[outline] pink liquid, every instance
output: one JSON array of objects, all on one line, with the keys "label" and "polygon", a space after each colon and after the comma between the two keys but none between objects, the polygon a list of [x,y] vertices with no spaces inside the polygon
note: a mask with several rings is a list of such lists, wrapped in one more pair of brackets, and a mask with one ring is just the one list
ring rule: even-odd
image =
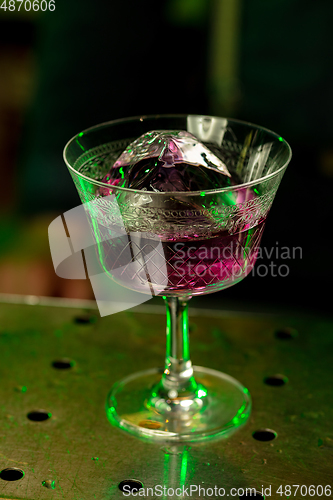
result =
[{"label": "pink liquid", "polygon": [[125,236],[117,240],[105,241],[100,245],[104,270],[110,274],[115,281],[127,288],[143,293],[167,295],[195,295],[214,292],[228,287],[242,280],[246,275],[250,273],[255,263],[265,222],[263,219],[258,225],[243,230],[231,235],[226,231],[222,231],[204,239],[190,237],[173,241],[154,240],[133,235]]}]

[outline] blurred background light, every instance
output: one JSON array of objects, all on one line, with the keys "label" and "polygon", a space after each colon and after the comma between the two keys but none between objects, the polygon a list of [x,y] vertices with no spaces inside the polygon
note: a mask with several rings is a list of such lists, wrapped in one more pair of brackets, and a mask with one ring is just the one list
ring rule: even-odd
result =
[{"label": "blurred background light", "polygon": [[62,3],[57,2],[54,12],[10,12],[0,8],[0,148],[2,188],[0,202],[0,293],[18,293],[93,299],[89,281],[61,280],[53,271],[47,240],[47,226],[54,218],[80,203],[75,188],[62,160],[62,147],[72,135],[96,123],[133,115],[161,113],[198,113],[232,117],[260,124],[277,132],[291,144],[294,154],[273,206],[262,242],[267,249],[286,246],[302,248],[302,258],[285,261],[277,259],[276,264],[288,264],[290,271],[287,277],[251,276],[235,287],[214,295],[194,300],[223,307],[230,302],[240,308],[256,306],[259,310],[271,305],[330,311],[330,300],[325,290],[333,275],[330,264],[332,238],[329,231],[332,209],[333,150],[331,118],[333,113],[333,73],[331,61],[333,4],[327,0],[315,2],[295,0],[250,0],[171,0],[136,2],[125,0],[119,2],[78,0]]}]

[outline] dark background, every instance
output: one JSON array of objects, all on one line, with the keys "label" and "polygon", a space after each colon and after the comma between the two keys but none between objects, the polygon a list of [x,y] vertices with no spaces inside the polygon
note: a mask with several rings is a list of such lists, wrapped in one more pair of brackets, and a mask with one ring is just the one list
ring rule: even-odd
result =
[{"label": "dark background", "polygon": [[[330,228],[332,207],[333,151],[333,114],[332,25],[333,5],[331,1],[264,0],[171,0],[138,2],[125,0],[118,2],[85,0],[66,2],[55,0],[56,8],[54,12],[0,12],[0,149],[2,186],[0,204],[0,293],[18,293],[83,298],[92,298],[89,282],[64,280],[56,277],[52,267],[47,238],[47,226],[56,216],[78,204],[79,199],[62,159],[63,145],[77,132],[100,122],[141,114],[172,113],[208,114],[234,117],[262,125],[279,133],[292,145],[293,156],[274,202],[261,244],[265,248],[302,247],[302,258],[286,260],[273,258],[276,265],[288,264],[288,277],[250,276],[237,286],[214,295],[193,299],[194,304],[261,310],[289,307],[298,311],[328,313],[331,309],[330,285],[333,277],[331,261],[332,238]],[[269,264],[271,259],[262,259],[257,264]]]}]

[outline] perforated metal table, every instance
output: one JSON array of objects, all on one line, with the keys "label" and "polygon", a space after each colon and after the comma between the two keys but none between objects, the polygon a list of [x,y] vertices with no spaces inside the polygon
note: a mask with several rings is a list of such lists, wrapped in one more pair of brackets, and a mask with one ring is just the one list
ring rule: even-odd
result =
[{"label": "perforated metal table", "polygon": [[[231,488],[254,488],[260,494],[266,488],[266,498],[326,498],[329,490],[321,492],[319,485],[333,487],[333,438],[332,369],[333,323],[329,318],[283,314],[265,315],[190,309],[192,361],[196,364],[227,372],[246,385],[252,394],[253,410],[248,423],[238,432],[226,440],[191,445],[165,446],[143,442],[111,426],[107,420],[104,407],[107,393],[114,382],[132,372],[163,364],[165,344],[165,314],[160,306],[148,305],[101,319],[89,303],[71,307],[72,303],[27,297],[20,300],[0,303],[0,470],[10,469],[0,474],[0,498],[37,500],[52,499],[102,500],[124,498],[118,486],[124,480],[134,479],[140,482],[144,489],[153,488],[154,495],[146,494],[146,498],[169,498],[172,491],[181,488],[180,498],[190,496],[192,485],[192,498],[220,498],[223,488],[226,496],[239,498]],[[293,487],[289,496],[285,485],[304,485],[302,490]]]}]

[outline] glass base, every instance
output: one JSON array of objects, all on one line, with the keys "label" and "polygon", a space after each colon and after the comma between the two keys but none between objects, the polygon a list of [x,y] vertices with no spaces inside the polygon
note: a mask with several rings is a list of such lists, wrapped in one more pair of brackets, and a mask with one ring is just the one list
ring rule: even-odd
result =
[{"label": "glass base", "polygon": [[125,378],[114,385],[108,396],[106,404],[107,417],[112,424],[138,437],[154,442],[193,442],[229,436],[247,422],[251,409],[251,398],[247,389],[231,376],[212,369],[195,366],[194,375],[196,381],[200,386],[204,403],[196,412],[188,411],[188,399],[185,398],[177,404],[177,411],[159,411],[156,405],[150,405],[155,388],[161,379],[164,369],[153,369],[136,373]]}]

